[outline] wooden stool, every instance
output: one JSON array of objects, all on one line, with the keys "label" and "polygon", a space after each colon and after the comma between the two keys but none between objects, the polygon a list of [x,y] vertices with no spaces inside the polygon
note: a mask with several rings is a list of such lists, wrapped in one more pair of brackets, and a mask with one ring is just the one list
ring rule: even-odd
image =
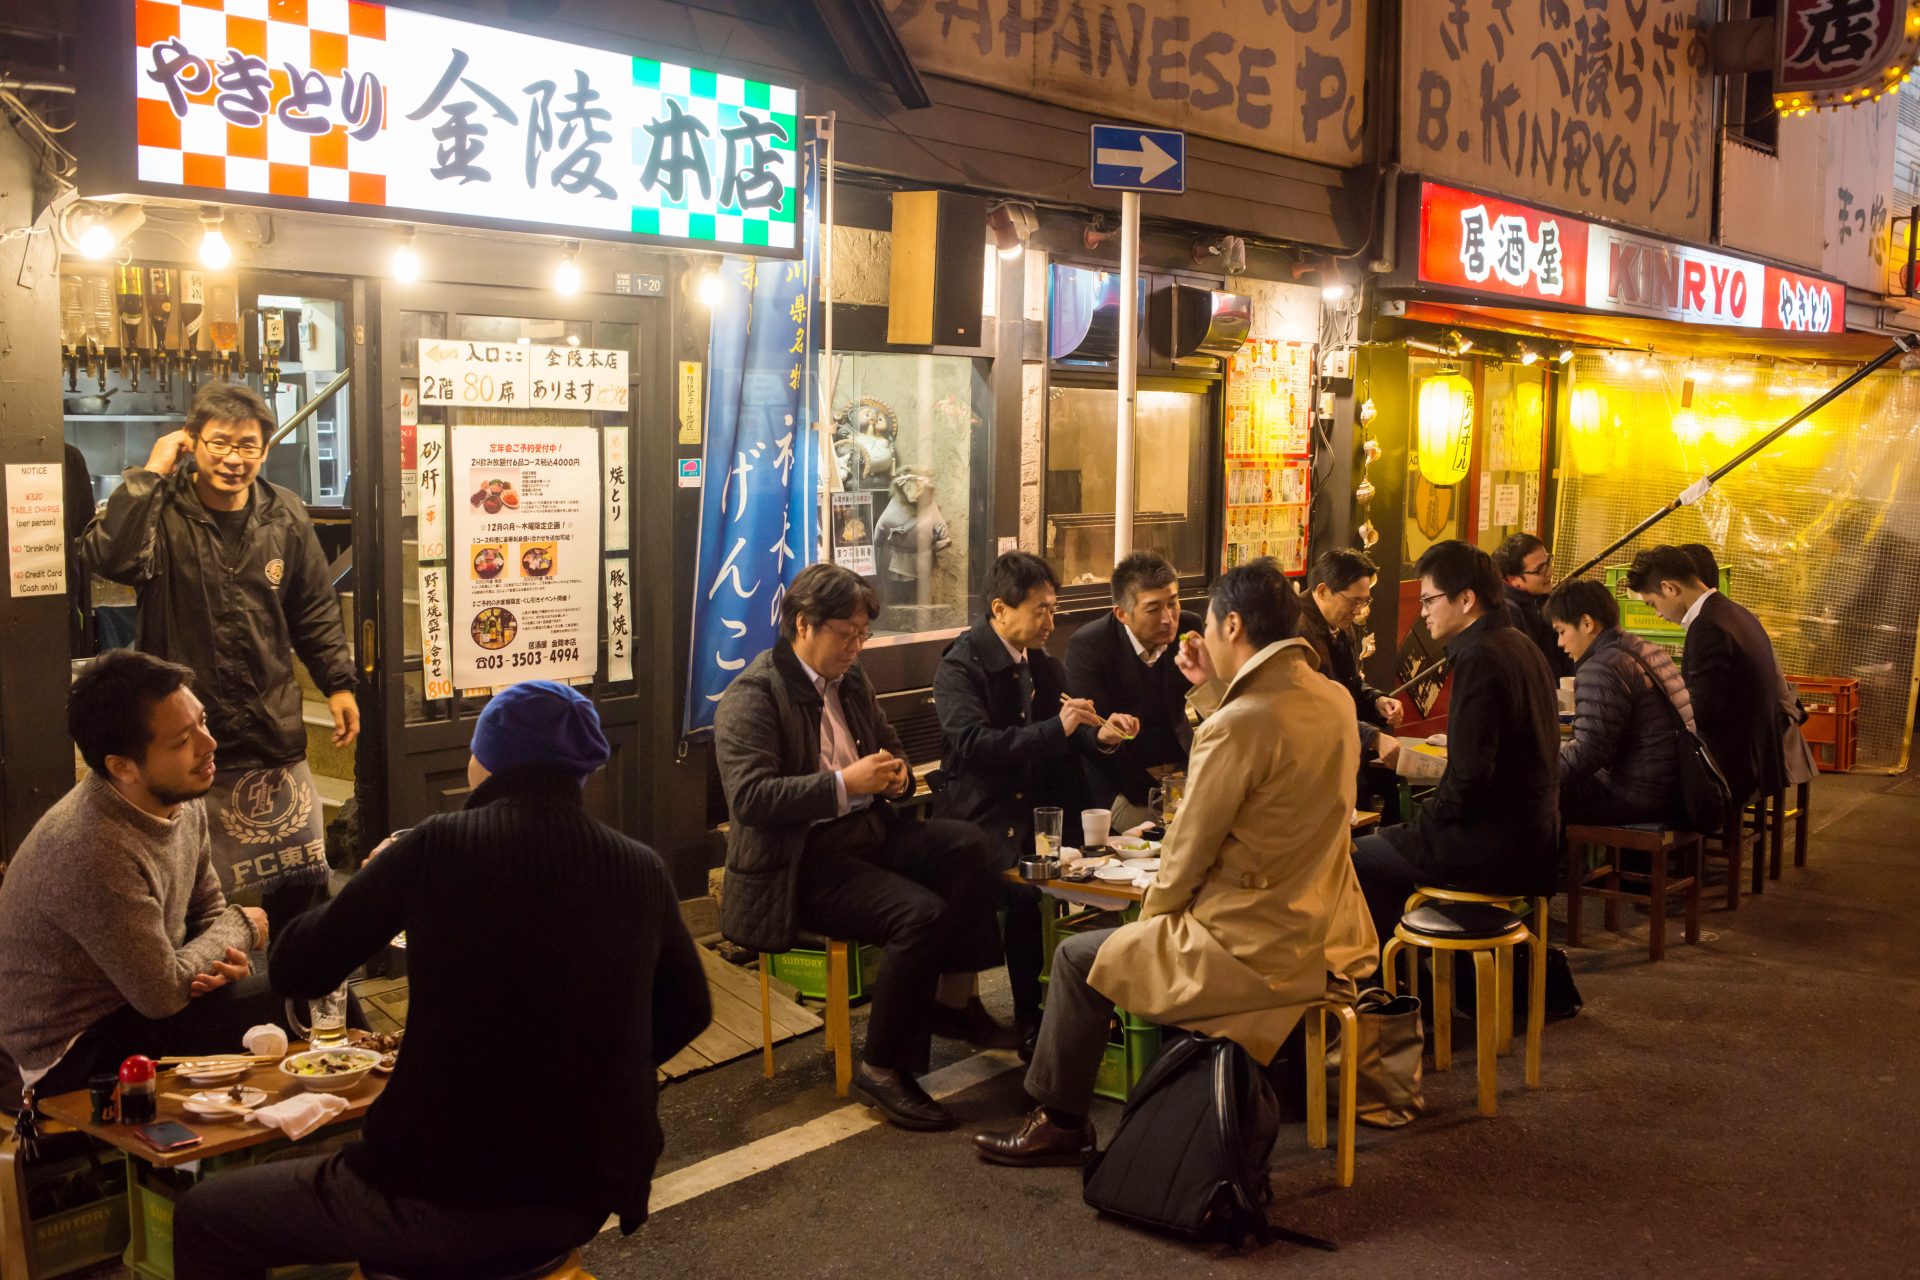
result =
[{"label": "wooden stool", "polygon": [[[1581,896],[1589,891],[1605,898],[1605,928],[1619,932],[1619,902],[1625,900],[1647,904],[1649,912],[1650,960],[1657,962],[1664,957],[1667,895],[1672,892],[1685,893],[1684,940],[1697,944],[1703,839],[1696,833],[1645,824],[1610,826],[1572,824],[1566,827],[1568,945],[1581,945]],[[1617,854],[1624,849],[1645,852],[1650,858],[1649,872],[1622,871]],[[1585,867],[1584,850],[1588,847],[1602,848],[1608,855],[1606,862],[1598,868]],[[1669,879],[1669,860],[1675,852],[1683,855],[1682,872],[1679,879]],[[1622,877],[1647,883],[1646,893],[1621,888]],[[1593,887],[1600,878],[1606,881],[1605,887]]]},{"label": "wooden stool", "polygon": [[1332,1001],[1319,1001],[1309,1007],[1305,1015],[1306,1036],[1307,1126],[1309,1148],[1319,1150],[1327,1147],[1327,1106],[1326,1019],[1329,1012],[1339,1018],[1342,1050],[1337,1141],[1337,1186],[1347,1189],[1353,1185],[1357,1100],[1357,1073],[1354,1048],[1357,1036],[1357,1017],[1351,1005]]},{"label": "wooden stool", "polygon": [[1418,907],[1404,915],[1382,953],[1381,974],[1389,995],[1396,993],[1395,961],[1403,950],[1409,958],[1409,985],[1417,984],[1419,948],[1434,952],[1433,976],[1435,1016],[1435,1070],[1446,1070],[1451,1062],[1452,964],[1439,963],[1443,953],[1470,952],[1473,956],[1476,974],[1476,1023],[1479,1112],[1486,1117],[1497,1114],[1497,1016],[1489,1020],[1483,1012],[1512,999],[1512,992],[1500,993],[1494,956],[1526,942],[1531,948],[1528,1023],[1526,1041],[1525,1082],[1528,1088],[1539,1087],[1545,987],[1545,946],[1518,915],[1502,907],[1476,902],[1438,902]]},{"label": "wooden stool", "polygon": [[1798,868],[1804,868],[1806,864],[1810,805],[1810,781],[1796,784],[1794,804],[1781,816],[1794,820],[1794,852],[1793,865]]},{"label": "wooden stool", "polygon": [[[1783,790],[1770,795],[1760,794],[1741,812],[1745,831],[1751,833],[1754,850],[1750,892],[1755,895],[1763,894],[1765,879],[1780,880],[1782,872],[1784,836],[1785,796]],[[1761,855],[1763,849],[1767,852],[1764,861]]]},{"label": "wooden stool", "polygon": [[[1739,908],[1742,870],[1748,853],[1749,837],[1745,806],[1736,800],[1729,805],[1727,816],[1717,838],[1712,841],[1702,840],[1700,852],[1700,873],[1703,879],[1708,858],[1723,860],[1727,865],[1726,906],[1731,911]],[[1760,834],[1752,835],[1752,855],[1755,863],[1753,893],[1761,892],[1762,883]]]},{"label": "wooden stool", "polygon": [[[835,1094],[840,1097],[848,1097],[852,1070],[850,1015],[850,976],[851,950],[848,941],[828,939],[825,943],[827,962],[827,988],[825,1030],[825,1046],[834,1058]],[[763,1069],[765,1077],[771,1081],[776,1075],[772,1021],[771,988],[771,957],[763,952],[759,958],[760,1000],[763,1041]]]},{"label": "wooden stool", "polygon": [[[1548,900],[1546,896],[1502,895],[1431,886],[1419,886],[1403,905],[1403,914],[1431,901],[1480,903],[1501,907],[1518,915],[1530,909],[1543,947],[1547,936]],[[1502,1056],[1511,1052],[1513,1039],[1514,1008],[1512,999],[1501,996],[1496,1010],[1499,1036],[1498,1051]],[[1513,948],[1504,948],[1496,953],[1496,978],[1501,992],[1511,993],[1513,986]],[[1447,1039],[1451,1040],[1451,1007]]]},{"label": "wooden stool", "polygon": [[[593,1276],[582,1268],[579,1252],[575,1250],[558,1259],[552,1260],[535,1269],[475,1278],[475,1280],[594,1280]],[[367,1270],[363,1264],[352,1273],[350,1280],[405,1280],[407,1278],[390,1273]]]}]

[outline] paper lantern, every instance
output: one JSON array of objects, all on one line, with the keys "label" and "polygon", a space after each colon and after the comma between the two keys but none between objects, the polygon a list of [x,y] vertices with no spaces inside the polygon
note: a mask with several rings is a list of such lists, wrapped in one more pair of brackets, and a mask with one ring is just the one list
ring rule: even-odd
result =
[{"label": "paper lantern", "polygon": [[1582,474],[1600,474],[1609,469],[1612,459],[1612,448],[1605,432],[1605,408],[1597,388],[1580,386],[1572,391],[1568,404],[1569,445],[1575,469]]},{"label": "paper lantern", "polygon": [[1466,477],[1470,469],[1474,407],[1472,384],[1460,373],[1444,373],[1427,378],[1422,385],[1418,401],[1417,436],[1418,471],[1433,485],[1443,487],[1456,485]]}]

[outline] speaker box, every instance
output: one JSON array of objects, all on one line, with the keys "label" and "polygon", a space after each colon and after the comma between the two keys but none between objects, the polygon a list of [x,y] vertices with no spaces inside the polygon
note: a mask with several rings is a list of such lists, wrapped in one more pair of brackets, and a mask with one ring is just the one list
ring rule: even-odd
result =
[{"label": "speaker box", "polygon": [[978,347],[981,343],[987,202],[985,198],[938,191],[893,192],[887,342],[898,345]]}]

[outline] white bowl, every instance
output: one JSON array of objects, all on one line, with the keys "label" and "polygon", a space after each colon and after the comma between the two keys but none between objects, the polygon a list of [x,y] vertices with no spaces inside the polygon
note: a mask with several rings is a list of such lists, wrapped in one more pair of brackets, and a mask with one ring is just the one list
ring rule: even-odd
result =
[{"label": "white bowl", "polygon": [[[325,1093],[346,1093],[361,1083],[381,1060],[381,1055],[370,1050],[348,1047],[306,1050],[283,1059],[278,1068],[281,1074],[307,1091]],[[295,1070],[297,1064],[330,1056],[352,1059],[359,1064],[351,1069],[323,1075],[302,1074]]]}]

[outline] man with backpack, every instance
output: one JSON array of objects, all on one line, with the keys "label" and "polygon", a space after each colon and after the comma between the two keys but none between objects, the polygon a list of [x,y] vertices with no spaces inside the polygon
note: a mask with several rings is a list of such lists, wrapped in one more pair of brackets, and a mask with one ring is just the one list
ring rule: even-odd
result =
[{"label": "man with backpack", "polygon": [[1234,1041],[1262,1064],[1270,1062],[1310,1004],[1325,997],[1332,983],[1373,971],[1379,948],[1348,854],[1359,750],[1348,693],[1317,674],[1318,655],[1299,633],[1300,603],[1283,573],[1267,559],[1224,574],[1213,587],[1204,636],[1185,640],[1175,659],[1194,687],[1188,698],[1205,716],[1192,741],[1186,794],[1136,923],[1070,937],[1054,952],[1046,1006],[1025,1090],[1039,1104],[1012,1133],[981,1133],[974,1140],[982,1159],[1004,1165],[1080,1164],[1092,1150],[1095,1135],[1087,1116],[1115,1005],[1148,1020]]}]

